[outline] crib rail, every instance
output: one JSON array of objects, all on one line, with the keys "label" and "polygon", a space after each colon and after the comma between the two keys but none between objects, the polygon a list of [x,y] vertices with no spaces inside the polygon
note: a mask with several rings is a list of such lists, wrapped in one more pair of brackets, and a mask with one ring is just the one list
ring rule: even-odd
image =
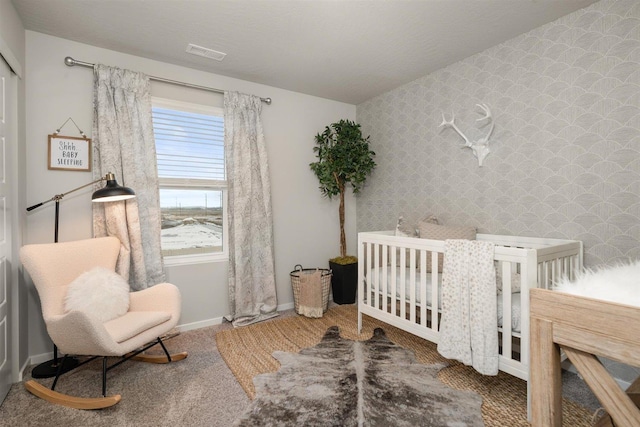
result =
[{"label": "crib rail", "polygon": [[[401,237],[394,236],[392,231],[382,232],[359,233],[358,240],[358,289],[359,329],[361,329],[361,315],[366,314],[433,342],[437,344],[441,310],[441,298],[440,285],[442,278],[441,268],[444,250],[444,241]],[[512,236],[496,236],[479,234],[478,239],[496,242],[494,259],[498,278],[498,302],[501,306],[502,321],[499,336],[501,353],[499,369],[523,379],[528,379],[529,343],[529,289],[539,287],[548,289],[554,281],[565,275],[572,277],[582,265],[582,242],[554,239],[521,238]],[[514,299],[518,300],[520,313],[519,326],[513,318]]]}]

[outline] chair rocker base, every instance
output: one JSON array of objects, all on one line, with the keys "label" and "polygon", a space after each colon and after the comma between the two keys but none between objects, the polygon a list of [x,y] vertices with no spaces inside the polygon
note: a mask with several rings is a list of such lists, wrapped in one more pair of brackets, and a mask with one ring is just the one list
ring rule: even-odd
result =
[{"label": "chair rocker base", "polygon": [[86,398],[76,397],[60,393],[50,389],[33,380],[25,381],[25,387],[29,392],[38,397],[51,403],[77,409],[82,409],[86,410],[91,409],[101,409],[110,407],[121,401],[121,395],[108,396],[97,398]]},{"label": "chair rocker base", "polygon": [[[81,366],[98,358],[102,357],[102,398],[85,398],[75,397],[57,392],[54,390],[58,380],[63,373],[61,368],[64,364],[69,355],[64,355],[61,365],[50,389],[33,380],[25,381],[25,388],[31,393],[36,396],[52,403],[77,409],[103,409],[117,404],[121,399],[121,395],[106,396],[106,390],[107,372],[112,369],[129,360],[137,360],[150,363],[164,364],[182,360],[186,358],[188,354],[187,352],[180,352],[173,355],[169,353],[160,337],[158,337],[156,341],[152,341],[141,348],[125,355],[117,362],[108,367],[108,356],[91,356],[87,359],[77,364],[76,368]],[[154,355],[144,354],[145,351],[158,344],[162,347],[164,354]]]},{"label": "chair rocker base", "polygon": [[131,361],[132,360],[149,363],[164,364],[179,361],[184,359],[188,356],[188,352],[182,352],[178,353],[172,354],[170,356],[171,360],[168,359],[166,355],[152,355],[142,354],[131,357]]}]

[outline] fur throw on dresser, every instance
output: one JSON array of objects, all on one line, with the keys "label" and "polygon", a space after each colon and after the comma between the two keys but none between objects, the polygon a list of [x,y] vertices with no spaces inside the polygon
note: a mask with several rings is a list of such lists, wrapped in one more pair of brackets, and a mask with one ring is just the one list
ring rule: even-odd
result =
[{"label": "fur throw on dresser", "polygon": [[575,280],[562,279],[554,285],[553,290],[627,305],[631,305],[640,307],[640,259],[632,262],[619,264],[609,267],[603,267],[596,269],[587,269],[583,272],[577,275]]}]

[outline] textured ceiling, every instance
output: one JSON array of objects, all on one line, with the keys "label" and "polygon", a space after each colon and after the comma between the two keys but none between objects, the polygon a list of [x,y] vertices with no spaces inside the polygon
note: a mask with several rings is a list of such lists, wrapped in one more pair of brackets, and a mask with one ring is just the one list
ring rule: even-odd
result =
[{"label": "textured ceiling", "polygon": [[[263,1],[170,0],[11,0],[27,29],[108,49],[330,99],[357,104],[512,38],[590,4],[596,0],[444,0],[402,1],[398,0],[342,1],[267,0]],[[190,43],[227,53],[227,57],[221,62],[186,54],[185,49]]]}]

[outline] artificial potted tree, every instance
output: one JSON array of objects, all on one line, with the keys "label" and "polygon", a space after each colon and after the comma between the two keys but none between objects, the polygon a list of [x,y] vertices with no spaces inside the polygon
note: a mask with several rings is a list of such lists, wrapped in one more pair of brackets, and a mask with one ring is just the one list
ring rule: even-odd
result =
[{"label": "artificial potted tree", "polygon": [[317,157],[317,161],[309,165],[319,180],[321,193],[330,199],[334,196],[339,196],[340,246],[340,256],[329,260],[329,264],[332,271],[332,290],[334,303],[343,304],[351,304],[355,302],[355,298],[357,286],[357,257],[347,255],[346,238],[344,229],[345,215],[345,194],[349,184],[354,194],[358,193],[362,188],[368,176],[376,165],[373,159],[375,153],[369,149],[369,136],[363,138],[359,123],[347,120],[341,120],[326,127],[323,133],[316,134],[314,151]]}]

